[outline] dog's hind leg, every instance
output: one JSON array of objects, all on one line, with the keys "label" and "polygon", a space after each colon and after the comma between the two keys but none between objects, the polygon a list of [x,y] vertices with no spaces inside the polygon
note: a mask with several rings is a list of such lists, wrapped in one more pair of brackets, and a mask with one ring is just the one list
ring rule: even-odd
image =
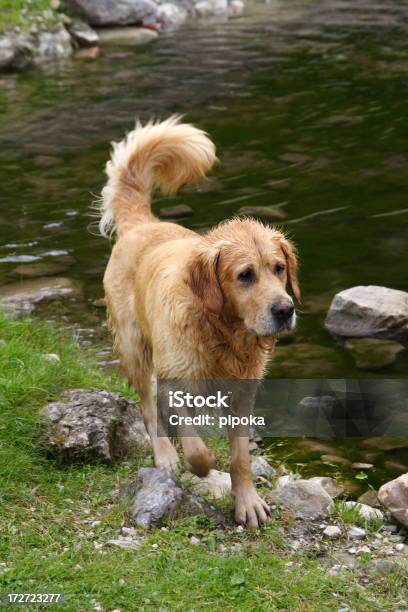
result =
[{"label": "dog's hind leg", "polygon": [[153,397],[152,388],[152,375],[153,371],[151,350],[136,323],[128,312],[123,312],[123,316],[120,316],[120,309],[116,309],[113,316],[113,309],[109,307],[109,300],[107,297],[108,310],[110,314],[109,320],[114,342],[114,350],[119,359],[121,367],[128,380],[129,384],[133,386],[140,398],[142,413],[146,429],[150,437],[153,449],[155,465],[160,468],[164,468],[172,470],[177,467],[179,460],[177,452],[168,437],[158,436],[157,431],[157,407]]}]

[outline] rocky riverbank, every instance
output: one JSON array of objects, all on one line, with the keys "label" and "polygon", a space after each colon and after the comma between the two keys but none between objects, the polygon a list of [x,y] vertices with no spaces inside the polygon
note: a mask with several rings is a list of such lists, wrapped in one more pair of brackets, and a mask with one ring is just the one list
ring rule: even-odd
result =
[{"label": "rocky riverbank", "polygon": [[173,0],[169,3],[158,0],[121,0],[114,2],[107,0],[66,0],[63,4],[58,0],[50,0],[49,7],[41,12],[22,10],[19,25],[9,24],[6,20],[0,33],[0,70],[16,70],[43,64],[47,62],[66,59],[75,54],[79,56],[91,58],[97,56],[101,47],[105,45],[142,45],[153,41],[158,37],[161,30],[170,30],[178,27],[190,19],[211,17],[228,18],[241,14],[244,8],[244,0]]}]

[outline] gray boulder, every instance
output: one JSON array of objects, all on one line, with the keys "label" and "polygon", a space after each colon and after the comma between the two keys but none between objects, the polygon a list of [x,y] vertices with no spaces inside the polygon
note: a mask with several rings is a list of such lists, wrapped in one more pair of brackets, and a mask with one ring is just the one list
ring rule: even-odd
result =
[{"label": "gray boulder", "polygon": [[93,26],[116,26],[129,25],[139,23],[148,18],[156,18],[157,14],[157,4],[152,0],[67,0],[67,4],[71,9],[88,23]]},{"label": "gray boulder", "polygon": [[271,504],[277,505],[284,511],[299,519],[312,520],[324,516],[330,509],[333,503],[331,497],[320,483],[304,479],[290,480],[282,486],[268,494],[266,501]]},{"label": "gray boulder", "polygon": [[111,462],[115,459],[123,457],[134,447],[147,447],[150,442],[144,426],[143,420],[136,403],[111,392],[100,390],[75,389],[67,392],[62,396],[60,401],[50,403],[43,408],[41,413],[49,422],[49,429],[46,440],[47,447],[50,453],[65,461],[97,459],[106,462]]},{"label": "gray boulder", "polygon": [[326,329],[332,334],[345,337],[371,337],[401,340],[408,340],[408,293],[379,286],[357,286],[336,294],[331,304],[325,323]]},{"label": "gray boulder", "polygon": [[0,306],[6,313],[19,315],[24,314],[30,314],[38,304],[45,302],[63,298],[77,300],[82,299],[83,295],[82,290],[82,285],[77,281],[62,277],[57,277],[53,278],[40,278],[28,281],[8,284],[0,287]]},{"label": "gray boulder", "polygon": [[32,63],[34,54],[34,48],[33,43],[29,35],[24,33],[15,34],[15,33],[4,34],[0,39],[0,70],[11,70],[24,68],[28,66]]},{"label": "gray boulder", "polygon": [[41,63],[53,60],[64,59],[70,57],[73,51],[71,42],[71,38],[65,27],[61,25],[52,31],[48,31],[40,32],[37,37],[35,55],[35,63]]},{"label": "gray boulder", "polygon": [[163,25],[164,29],[170,29],[175,28],[183,24],[187,20],[188,16],[188,11],[184,7],[174,3],[169,2],[165,2],[160,4],[158,8],[158,13],[157,15],[158,19]]},{"label": "gray boulder", "polygon": [[378,494],[378,499],[397,521],[406,527],[408,527],[408,473],[406,473],[380,487]]},{"label": "gray boulder", "polygon": [[182,484],[178,481],[174,475],[165,469],[151,468],[141,468],[138,473],[136,481],[125,487],[123,494],[130,507],[130,516],[134,523],[140,527],[147,528],[160,525],[164,519],[182,515],[195,515],[202,514],[214,518],[218,525],[226,524],[225,516],[216,508],[206,500],[192,493]]},{"label": "gray boulder", "polygon": [[373,338],[356,338],[345,341],[345,348],[351,351],[355,360],[356,365],[359,369],[366,370],[377,370],[392,365],[396,361],[398,354],[404,350],[404,346],[396,341]]}]

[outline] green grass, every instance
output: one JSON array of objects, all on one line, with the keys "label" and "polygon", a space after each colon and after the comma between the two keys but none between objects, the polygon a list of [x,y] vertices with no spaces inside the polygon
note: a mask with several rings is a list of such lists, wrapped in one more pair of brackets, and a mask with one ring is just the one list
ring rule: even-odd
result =
[{"label": "green grass", "polygon": [[[74,612],[93,610],[97,602],[103,611],[163,610],[304,610],[335,611],[344,606],[361,611],[395,609],[407,588],[407,577],[399,572],[383,577],[370,577],[368,585],[361,583],[357,572],[348,572],[338,577],[327,573],[328,566],[316,557],[292,553],[278,522],[273,520],[261,533],[238,532],[234,529],[221,530],[202,517],[179,519],[168,524],[166,530],[156,529],[147,534],[139,549],[132,551],[101,546],[107,540],[118,537],[120,527],[126,519],[125,509],[118,501],[118,488],[136,473],[141,461],[136,456],[110,467],[96,464],[64,467],[46,457],[42,442],[44,426],[37,409],[66,389],[77,387],[103,388],[130,394],[122,382],[99,372],[93,364],[92,355],[80,350],[72,340],[59,334],[51,326],[25,321],[12,321],[0,316],[0,565],[0,592],[63,592],[66,598],[62,609]],[[57,353],[61,360],[58,364],[44,359],[46,353]],[[225,462],[225,452],[219,442],[216,446],[217,456]],[[192,535],[201,539],[197,546],[189,542]],[[227,550],[219,552],[221,544]]]},{"label": "green grass", "polygon": [[0,32],[7,31],[18,27],[24,30],[28,30],[34,25],[39,23],[39,18],[44,23],[51,26],[59,22],[61,17],[60,13],[53,7],[57,6],[50,0],[0,0]]}]

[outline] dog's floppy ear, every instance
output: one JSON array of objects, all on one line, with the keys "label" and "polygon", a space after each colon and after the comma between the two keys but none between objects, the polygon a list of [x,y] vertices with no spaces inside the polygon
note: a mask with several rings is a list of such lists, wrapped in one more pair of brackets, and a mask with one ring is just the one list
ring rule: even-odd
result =
[{"label": "dog's floppy ear", "polygon": [[210,251],[204,251],[195,256],[191,263],[188,274],[187,283],[195,295],[201,300],[208,311],[213,314],[220,315],[223,305],[224,300],[218,277],[218,267],[220,256],[220,252],[214,249]]},{"label": "dog's floppy ear", "polygon": [[287,266],[287,283],[293,293],[300,303],[301,295],[298,283],[298,264],[294,246],[288,239],[284,238],[281,241],[280,245],[285,257]]}]

